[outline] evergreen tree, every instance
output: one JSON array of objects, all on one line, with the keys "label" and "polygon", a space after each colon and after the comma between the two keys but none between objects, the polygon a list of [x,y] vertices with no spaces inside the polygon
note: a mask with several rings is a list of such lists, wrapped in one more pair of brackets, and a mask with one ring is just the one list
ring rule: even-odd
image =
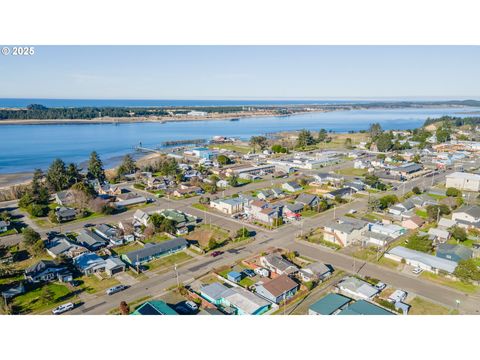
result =
[{"label": "evergreen tree", "polygon": [[69,187],[67,172],[65,164],[62,160],[57,158],[52,163],[47,171],[46,176],[46,180],[48,188],[52,191],[57,192],[65,189]]},{"label": "evergreen tree", "polygon": [[99,156],[96,151],[93,151],[90,156],[89,162],[88,165],[88,177],[91,179],[96,179],[100,181],[100,182],[104,182],[106,178],[105,173],[103,168],[103,164]]}]

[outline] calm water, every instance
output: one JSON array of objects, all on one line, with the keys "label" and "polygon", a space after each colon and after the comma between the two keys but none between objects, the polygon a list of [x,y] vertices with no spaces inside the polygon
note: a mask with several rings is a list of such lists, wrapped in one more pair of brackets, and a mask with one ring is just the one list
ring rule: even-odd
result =
[{"label": "calm water", "polygon": [[421,126],[426,118],[446,115],[467,116],[467,112],[480,110],[473,108],[445,108],[441,109],[409,109],[344,111],[325,113],[313,113],[282,117],[257,117],[233,122],[229,121],[202,121],[161,123],[98,124],[40,125],[0,125],[0,173],[8,173],[30,171],[37,167],[45,169],[53,159],[58,157],[67,162],[84,163],[92,150],[96,150],[108,166],[113,165],[118,162],[121,156],[132,151],[133,147],[140,142],[147,147],[157,147],[165,140],[204,138],[209,139],[216,135],[236,137],[247,139],[251,136],[281,131],[302,129],[317,130],[321,128],[338,132],[367,129],[372,122],[379,122],[384,129],[409,129]]}]

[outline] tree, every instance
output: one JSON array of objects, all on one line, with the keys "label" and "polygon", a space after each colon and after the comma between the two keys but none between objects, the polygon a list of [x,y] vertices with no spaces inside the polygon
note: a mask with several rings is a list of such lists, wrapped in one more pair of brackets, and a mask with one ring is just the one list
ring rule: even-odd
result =
[{"label": "tree", "polygon": [[102,183],[104,182],[106,178],[103,166],[103,164],[97,152],[93,151],[90,156],[89,162],[88,165],[88,172],[87,176],[91,179],[96,179]]},{"label": "tree", "polygon": [[458,241],[462,242],[468,239],[467,233],[464,229],[458,226],[454,226],[451,230],[451,235]]},{"label": "tree", "polygon": [[69,187],[77,183],[82,181],[83,177],[81,174],[81,169],[76,164],[72,163],[71,163],[67,166],[66,170],[67,182],[69,185]]},{"label": "tree", "polygon": [[416,186],[412,188],[412,191],[414,194],[418,194],[417,195],[422,193],[422,192],[418,186]]},{"label": "tree", "polygon": [[451,129],[450,129],[444,125],[443,125],[436,130],[436,135],[437,141],[438,143],[442,143],[450,140],[451,136]]},{"label": "tree", "polygon": [[311,145],[315,144],[315,141],[310,131],[309,131],[305,129],[301,130],[298,136],[296,146],[300,148],[304,148]]},{"label": "tree", "polygon": [[353,147],[352,139],[350,138],[346,138],[344,144],[345,148],[350,149]]},{"label": "tree", "polygon": [[118,175],[121,179],[124,175],[135,173],[137,169],[137,168],[136,164],[131,155],[127,154],[128,155],[125,155],[122,161],[122,162],[118,168],[117,173],[117,177]]},{"label": "tree", "polygon": [[238,175],[234,174],[232,174],[228,179],[228,184],[233,187],[237,187],[238,185]]},{"label": "tree", "polygon": [[57,158],[52,163],[47,171],[46,175],[46,179],[47,185],[51,191],[57,192],[68,188],[69,186],[67,173],[65,164],[62,160]]},{"label": "tree", "polygon": [[275,153],[287,153],[287,149],[281,145],[279,144],[274,144],[271,148],[272,152]]},{"label": "tree", "polygon": [[231,159],[225,155],[222,154],[217,157],[217,162],[222,165],[226,165],[231,163]]},{"label": "tree", "polygon": [[45,250],[45,243],[41,240],[39,240],[35,242],[31,248],[33,252],[37,255],[38,255],[42,254]]},{"label": "tree", "polygon": [[370,137],[372,141],[375,141],[377,138],[382,132],[383,131],[381,125],[378,123],[374,123],[370,125],[369,131]]},{"label": "tree", "polygon": [[421,156],[419,154],[415,154],[412,159],[413,162],[416,163],[420,163],[421,161]]},{"label": "tree", "polygon": [[391,135],[388,133],[383,133],[378,136],[377,137],[376,143],[378,150],[378,151],[383,152],[389,151],[392,147],[393,146],[391,138]]},{"label": "tree", "polygon": [[245,227],[241,227],[243,228],[238,229],[236,233],[236,238],[246,238],[250,236],[250,232]]},{"label": "tree", "polygon": [[25,228],[24,228],[22,232],[23,236],[23,240],[25,244],[29,247],[34,245],[35,243],[41,239],[40,234],[36,232],[36,231],[29,227]]},{"label": "tree", "polygon": [[399,201],[397,196],[392,194],[393,195],[386,195],[378,199],[379,201],[379,206],[381,210],[383,210],[396,203]]},{"label": "tree", "polygon": [[466,260],[460,260],[453,274],[460,279],[465,282],[476,281],[480,281],[480,270],[475,261],[475,259],[470,259]]},{"label": "tree", "polygon": [[121,301],[120,305],[119,306],[119,310],[121,315],[129,315],[130,311],[130,307],[129,306],[125,301]]},{"label": "tree", "polygon": [[212,250],[216,248],[218,245],[218,244],[213,236],[211,237],[210,238],[208,244],[208,250]]},{"label": "tree", "polygon": [[443,215],[447,215],[451,212],[448,206],[444,204],[439,204],[441,205],[428,205],[426,208],[427,213],[430,220],[438,220],[439,217]]},{"label": "tree", "polygon": [[463,193],[459,190],[453,187],[448,187],[446,191],[446,195],[449,197],[460,197],[462,194]]},{"label": "tree", "polygon": [[429,236],[420,236],[416,234],[409,238],[407,243],[405,246],[410,249],[427,253],[431,253],[433,250],[433,245],[432,241],[427,237]]},{"label": "tree", "polygon": [[317,141],[319,142],[323,142],[326,141],[328,135],[326,130],[322,128],[319,132],[318,135]]},{"label": "tree", "polygon": [[265,149],[267,146],[268,142],[266,137],[264,136],[252,136],[250,139],[249,143],[252,147],[255,153],[257,148],[257,147],[261,150]]}]

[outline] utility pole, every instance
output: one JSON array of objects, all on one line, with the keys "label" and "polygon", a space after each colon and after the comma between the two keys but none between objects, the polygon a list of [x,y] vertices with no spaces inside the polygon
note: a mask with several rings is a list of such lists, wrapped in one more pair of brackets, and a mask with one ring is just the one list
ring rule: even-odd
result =
[{"label": "utility pole", "polygon": [[177,265],[175,262],[174,266],[174,270],[176,275],[177,287],[178,289],[179,287],[179,277],[177,269]]}]

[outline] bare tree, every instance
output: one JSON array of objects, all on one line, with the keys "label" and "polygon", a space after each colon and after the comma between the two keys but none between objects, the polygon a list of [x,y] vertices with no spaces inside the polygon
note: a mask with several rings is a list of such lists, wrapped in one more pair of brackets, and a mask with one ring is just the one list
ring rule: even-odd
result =
[{"label": "bare tree", "polygon": [[125,301],[121,301],[119,308],[121,315],[129,315],[130,311],[130,307],[129,306]]}]

